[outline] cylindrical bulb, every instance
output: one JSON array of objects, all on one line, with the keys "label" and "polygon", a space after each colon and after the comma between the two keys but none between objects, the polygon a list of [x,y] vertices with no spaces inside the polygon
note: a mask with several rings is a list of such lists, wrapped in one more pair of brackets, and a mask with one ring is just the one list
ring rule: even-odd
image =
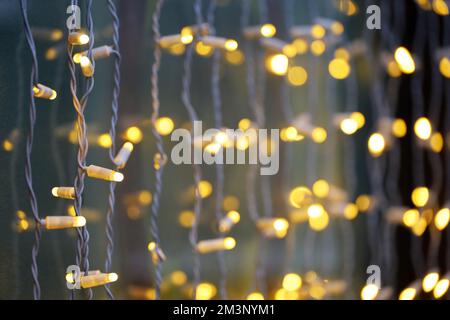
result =
[{"label": "cylindrical bulb", "polygon": [[68,42],[72,45],[83,45],[88,43],[89,41],[89,36],[81,32],[70,32],[68,36]]},{"label": "cylindrical bulb", "polygon": [[233,210],[228,212],[226,216],[220,220],[219,225],[219,231],[222,233],[229,232],[234,225],[238,223],[240,219],[240,215],[237,211]]},{"label": "cylindrical bulb", "polygon": [[123,181],[124,177],[122,173],[109,169],[94,165],[91,165],[86,168],[86,172],[89,177],[94,178],[100,179],[108,181],[119,182]]},{"label": "cylindrical bulb", "polygon": [[75,188],[73,187],[54,187],[52,190],[52,194],[55,198],[56,197],[67,199],[75,199]]},{"label": "cylindrical bulb", "polygon": [[57,96],[57,95],[56,91],[46,86],[39,83],[33,87],[33,92],[35,97],[40,98],[51,100],[54,100]]},{"label": "cylindrical bulb", "polygon": [[197,252],[204,254],[212,252],[227,250],[231,250],[235,248],[236,244],[236,242],[234,238],[230,237],[225,237],[227,238],[212,239],[208,240],[203,240],[197,243],[196,248]]},{"label": "cylindrical bulb", "polygon": [[41,225],[43,225],[47,230],[62,229],[81,227],[85,226],[86,222],[86,219],[82,216],[47,216],[46,218],[41,220]]},{"label": "cylindrical bulb", "polygon": [[117,166],[120,169],[124,168],[132,152],[134,147],[132,143],[130,142],[125,142],[121,149],[119,151],[114,159],[114,162]]},{"label": "cylindrical bulb", "polygon": [[114,282],[118,280],[118,275],[115,273],[102,273],[98,274],[84,276],[81,276],[80,283],[82,288],[87,289],[85,288],[90,288],[103,285]]},{"label": "cylindrical bulb", "polygon": [[87,56],[81,56],[80,59],[80,64],[82,72],[85,77],[92,77],[94,74],[94,67],[90,60]]}]

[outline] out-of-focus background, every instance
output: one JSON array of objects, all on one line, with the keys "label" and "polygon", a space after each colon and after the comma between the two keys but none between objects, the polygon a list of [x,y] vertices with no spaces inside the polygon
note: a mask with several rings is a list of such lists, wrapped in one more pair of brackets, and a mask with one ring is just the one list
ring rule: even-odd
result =
[{"label": "out-of-focus background", "polygon": [[[314,111],[314,123],[328,129],[328,139],[318,145],[309,140],[281,142],[280,172],[269,179],[272,216],[287,217],[296,209],[288,194],[297,186],[311,186],[319,178],[348,190],[353,182],[348,201],[355,203],[359,195],[375,195],[378,189],[372,179],[381,179],[388,205],[367,212],[361,211],[353,220],[331,218],[324,231],[316,231],[307,223],[291,224],[287,236],[281,239],[263,240],[248,213],[247,165],[226,165],[223,211],[238,210],[241,220],[229,233],[238,241],[235,249],[225,254],[229,298],[242,299],[259,288],[261,279],[268,285],[266,297],[275,298],[286,273],[299,273],[305,283],[313,270],[324,281],[342,281],[346,288],[334,294],[322,292],[320,286],[302,298],[358,298],[367,278],[366,267],[372,264],[381,265],[383,283],[394,288],[393,298],[411,282],[423,276],[429,266],[429,236],[422,232],[419,245],[410,229],[385,222],[388,208],[395,206],[413,207],[410,196],[418,169],[426,176],[427,185],[433,184],[435,166],[444,167],[448,146],[437,153],[437,159],[425,156],[425,168],[415,169],[412,154],[417,151],[413,127],[416,116],[412,110],[413,99],[423,99],[425,116],[434,102],[428,103],[433,84],[448,91],[448,79],[441,76],[438,83],[433,82],[435,64],[426,34],[435,32],[439,48],[450,41],[444,37],[444,18],[431,9],[427,11],[414,1],[371,1],[382,8],[383,31],[366,29],[366,9],[370,1],[292,0],[250,1],[250,26],[261,23],[261,5],[266,9],[267,21],[277,27],[277,37],[292,42],[288,29],[294,25],[312,25],[318,16],[340,21],[346,30],[335,43],[324,42],[324,53],[319,43],[292,59],[290,64],[300,66],[307,72],[307,79],[293,72],[290,76],[274,75],[265,64],[265,51],[255,41],[251,44],[256,62],[258,86],[262,84],[267,128],[287,128],[298,113]],[[151,25],[155,1],[116,1],[120,20],[121,82],[118,143],[134,138],[135,149],[124,172],[125,180],[117,186],[113,266],[120,279],[110,287],[118,299],[145,299],[154,297],[153,265],[146,245],[152,240],[150,232],[150,204],[154,186],[153,156],[156,150],[149,126],[138,126],[151,115],[150,77],[154,45]],[[24,34],[18,0],[1,0],[0,5],[0,165],[0,299],[32,299],[31,250],[34,241],[33,224],[24,177],[25,138],[28,132],[29,80],[31,58]],[[41,216],[70,214],[72,202],[52,197],[51,190],[54,186],[72,185],[76,172],[76,136],[73,130],[76,116],[71,102],[65,38],[68,1],[28,1],[28,14],[33,30],[59,30],[53,39],[35,37],[39,62],[39,80],[59,92],[56,101],[36,99],[37,119],[32,159],[33,179]],[[169,159],[164,172],[159,225],[162,247],[167,257],[163,265],[162,298],[191,298],[193,274],[193,252],[188,239],[193,216],[194,186],[192,167],[188,165],[174,166]],[[220,62],[220,85],[224,126],[238,129],[241,119],[252,119],[246,80],[248,69],[241,23],[243,0],[217,0],[214,25],[217,35],[238,40],[238,54],[223,53]],[[113,59],[104,59],[96,62],[95,85],[86,110],[90,145],[87,162],[111,168],[107,150],[113,82]],[[65,299],[70,296],[64,279],[67,266],[75,263],[76,232],[72,230],[43,232],[38,264],[43,299]],[[109,188],[105,181],[86,179],[83,208],[90,234],[89,255],[91,269],[103,269],[106,251],[105,222]],[[189,128],[189,119],[181,100],[184,48],[163,51],[160,79],[161,116],[169,117],[176,127]],[[191,92],[193,104],[205,126],[214,127],[211,87],[212,56],[198,48],[194,55]],[[395,153],[374,159],[367,149],[367,139],[376,129],[381,114],[376,105],[386,107],[391,117],[405,119],[409,132],[395,146]],[[177,34],[184,26],[196,24],[192,0],[167,0],[163,7],[160,22],[162,35]],[[203,201],[198,239],[215,238],[215,167],[203,165]],[[420,84],[414,88],[414,75],[398,75],[389,62],[397,46],[407,46],[420,61]],[[330,76],[329,65],[339,47],[349,48],[353,42],[366,46],[365,53],[351,56],[351,72],[341,81]],[[96,46],[111,44],[112,26],[105,1],[94,1],[93,12]],[[345,135],[332,125],[333,114],[345,111],[358,111],[365,116],[365,125],[353,135]],[[214,285],[214,292],[220,281],[216,254],[201,255],[201,282]],[[443,90],[439,94],[440,122],[433,127],[444,132],[448,117]],[[444,272],[448,253],[443,232],[436,260]],[[258,192],[257,201],[261,215],[267,199]],[[420,15],[426,35],[418,35],[416,27]],[[107,297],[102,287],[93,291],[98,300]],[[173,144],[167,135],[162,139],[169,154]],[[293,119],[284,117],[282,109],[288,103]],[[448,190],[440,189],[439,202],[443,206]],[[83,28],[85,24],[85,1],[80,1]],[[381,168],[374,176],[375,160]],[[203,1],[204,15],[210,1]],[[416,98],[417,90],[423,91],[423,97]],[[413,43],[419,48],[424,51],[415,53]],[[79,84],[85,81],[80,73]]]}]

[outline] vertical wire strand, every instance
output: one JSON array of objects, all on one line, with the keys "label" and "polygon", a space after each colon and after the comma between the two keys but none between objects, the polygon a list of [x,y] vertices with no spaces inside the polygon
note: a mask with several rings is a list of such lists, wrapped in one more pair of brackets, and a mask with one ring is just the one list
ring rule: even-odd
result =
[{"label": "vertical wire strand", "polygon": [[[216,129],[221,130],[223,125],[222,106],[220,87],[220,73],[221,51],[216,49],[213,54],[212,61],[211,84],[211,92],[213,105],[214,123]],[[218,223],[223,217],[222,204],[224,196],[224,165],[217,163],[215,165],[216,176],[215,189],[215,218]],[[221,299],[227,299],[226,280],[226,273],[227,273],[225,261],[225,255],[223,251],[217,251],[217,256],[220,280],[219,281],[219,294]],[[214,22],[217,0],[210,0],[207,15],[207,22],[212,34],[215,34]],[[219,231],[219,236],[223,237],[225,234]]]},{"label": "vertical wire strand", "polygon": [[[158,82],[159,81],[158,74],[161,63],[161,49],[158,44],[160,36],[160,26],[159,24],[162,7],[165,1],[166,0],[158,0],[153,14],[152,23],[152,28],[154,36],[154,61],[152,67],[151,85],[152,105],[152,117],[151,115],[152,133],[156,143],[157,151],[163,162],[166,157],[162,139],[156,128],[156,122],[159,115],[160,104]],[[155,187],[153,199],[151,206],[151,231],[153,239],[157,245],[157,249],[160,245],[160,242],[158,224],[158,216],[160,205],[160,201],[162,190],[162,181],[164,164],[155,166]],[[156,299],[160,299],[160,290],[162,279],[162,262],[158,258],[155,262],[155,283]]]},{"label": "vertical wire strand", "polygon": [[[112,35],[114,52],[114,66],[113,77],[114,81],[112,103],[111,108],[112,112],[110,124],[110,130],[109,134],[111,138],[112,143],[109,149],[109,158],[114,164],[114,159],[116,152],[116,130],[118,119],[119,104],[120,84],[121,77],[120,72],[121,55],[120,54],[120,42],[119,33],[120,23],[116,7],[113,0],[108,0],[107,3],[108,10],[112,18],[113,36]],[[105,272],[108,273],[111,271],[112,261],[112,257],[114,249],[114,227],[113,223],[115,211],[115,196],[116,182],[110,182],[109,184],[108,207],[106,217],[106,233],[107,243],[105,265]],[[114,296],[108,283],[104,286],[109,299],[113,300]]]},{"label": "vertical wire strand", "polygon": [[27,0],[21,0],[20,4],[26,38],[32,57],[32,64],[30,76],[30,83],[29,92],[30,96],[29,117],[28,134],[26,144],[26,152],[25,177],[28,191],[31,210],[35,221],[35,241],[32,250],[32,262],[31,269],[33,281],[33,295],[35,300],[40,300],[41,296],[41,292],[39,280],[39,271],[37,261],[39,251],[41,236],[41,231],[38,205],[33,186],[33,177],[31,160],[34,138],[34,130],[36,122],[36,109],[33,90],[34,86],[38,84],[38,63],[36,55],[36,48],[28,18],[27,9]]}]

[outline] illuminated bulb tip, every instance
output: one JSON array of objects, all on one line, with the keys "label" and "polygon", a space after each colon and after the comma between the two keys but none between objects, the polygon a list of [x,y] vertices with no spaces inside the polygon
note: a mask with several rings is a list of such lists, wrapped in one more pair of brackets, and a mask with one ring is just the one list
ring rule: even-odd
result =
[{"label": "illuminated bulb tip", "polygon": [[124,180],[124,175],[122,173],[116,172],[115,172],[113,176],[113,181],[118,182],[120,182]]},{"label": "illuminated bulb tip", "polygon": [[72,45],[83,45],[88,43],[90,39],[89,36],[83,33],[79,32],[70,32],[68,38],[68,42]]},{"label": "illuminated bulb tip", "polygon": [[48,216],[40,222],[47,230],[65,229],[70,228],[82,227],[86,225],[86,221],[85,217],[81,216]]},{"label": "illuminated bulb tip", "polygon": [[71,187],[55,187],[53,188],[52,189],[52,195],[55,197],[63,198],[68,199],[75,199],[75,188]]},{"label": "illuminated bulb tip", "polygon": [[35,97],[45,99],[52,100],[56,99],[57,95],[56,91],[44,85],[37,83],[33,88],[33,92]]},{"label": "illuminated bulb tip", "polygon": [[394,57],[401,71],[406,74],[411,74],[415,72],[416,66],[413,57],[412,57],[410,52],[404,47],[398,47],[395,52]]},{"label": "illuminated bulb tip", "polygon": [[86,172],[89,177],[108,181],[120,182],[123,181],[124,177],[122,173],[109,169],[93,165],[91,165],[86,168]]},{"label": "illuminated bulb tip", "polygon": [[117,281],[119,276],[115,273],[96,273],[94,274],[82,275],[80,279],[80,283],[82,288],[87,289],[85,288],[90,288],[100,286]]},{"label": "illuminated bulb tip", "polygon": [[422,286],[423,290],[427,293],[432,291],[435,287],[439,280],[439,274],[436,272],[430,272],[423,278],[422,282]]},{"label": "illuminated bulb tip", "polygon": [[361,299],[364,300],[374,300],[378,294],[379,290],[380,290],[378,286],[374,284],[368,284],[362,289],[361,294]]},{"label": "illuminated bulb tip", "polygon": [[204,254],[212,252],[228,250],[231,250],[235,248],[236,244],[236,242],[234,238],[230,237],[214,239],[209,240],[205,240],[198,242],[196,246],[196,250],[200,253]]},{"label": "illuminated bulb tip", "polygon": [[268,38],[273,37],[276,33],[276,27],[272,24],[264,24],[260,29],[260,34],[264,37]]},{"label": "illuminated bulb tip", "polygon": [[108,278],[108,282],[114,282],[118,280],[118,274],[116,273],[111,273],[107,274]]},{"label": "illuminated bulb tip", "polygon": [[79,40],[80,44],[87,44],[89,41],[90,40],[88,35],[84,34],[82,34],[81,36],[80,34]]}]

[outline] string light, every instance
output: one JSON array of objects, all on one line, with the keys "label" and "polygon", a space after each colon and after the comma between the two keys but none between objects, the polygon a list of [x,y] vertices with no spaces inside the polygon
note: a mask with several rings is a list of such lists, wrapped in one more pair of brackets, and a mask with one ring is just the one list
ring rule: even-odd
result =
[{"label": "string light", "polygon": [[269,55],[266,59],[266,68],[272,73],[276,75],[281,76],[285,75],[288,71],[289,63],[287,56],[283,54],[277,54],[273,55]]},{"label": "string light", "polygon": [[262,232],[264,236],[271,238],[284,238],[286,235],[289,228],[289,223],[286,219],[282,218],[259,218],[256,222],[257,228]]},{"label": "string light", "polygon": [[212,239],[208,240],[203,240],[197,243],[196,248],[197,252],[202,253],[200,254],[205,254],[213,252],[227,250],[231,250],[235,248],[236,244],[236,242],[234,238],[230,237],[225,237],[227,238]]},{"label": "string light", "polygon": [[427,187],[416,187],[411,194],[411,199],[413,203],[416,207],[423,207],[428,203],[430,196],[430,195],[429,191]]},{"label": "string light", "polygon": [[379,133],[373,133],[370,137],[368,141],[368,147],[371,154],[376,157],[380,156],[383,152],[386,146],[385,138]]},{"label": "string light", "polygon": [[269,38],[274,37],[277,31],[276,28],[273,24],[267,23],[262,25],[249,26],[244,28],[243,31],[244,36],[248,39],[254,39],[262,37]]},{"label": "string light", "polygon": [[85,217],[81,216],[74,216],[76,217],[68,216],[47,216],[46,218],[41,220],[41,225],[45,227],[47,230],[62,229],[82,227],[86,225],[86,221]]},{"label": "string light", "polygon": [[124,138],[134,144],[137,144],[141,142],[143,138],[143,134],[140,128],[136,126],[130,126],[132,127],[127,128],[124,134]]},{"label": "string light", "polygon": [[237,224],[240,220],[240,213],[234,210],[230,210],[219,222],[219,227],[218,227],[220,232],[223,233],[229,232],[233,226]]},{"label": "string light", "polygon": [[88,35],[82,32],[74,31],[73,31],[69,33],[68,37],[68,41],[70,45],[84,45],[88,43],[89,43],[90,39]]},{"label": "string light", "polygon": [[432,127],[430,122],[427,118],[423,117],[419,117],[421,118],[417,119],[414,125],[414,131],[417,137],[422,140],[428,140],[430,137],[432,133]]},{"label": "string light", "polygon": [[238,49],[238,43],[236,40],[223,38],[214,36],[203,36],[200,41],[204,45],[209,47],[214,48],[225,50],[230,52],[234,51]]},{"label": "string light", "polygon": [[374,300],[378,294],[380,290],[380,289],[377,285],[373,284],[366,284],[361,291],[361,299],[364,300]]},{"label": "string light", "polygon": [[406,74],[411,74],[415,72],[416,66],[415,62],[410,53],[405,47],[400,47],[396,49],[394,56],[397,63],[401,71]]},{"label": "string light", "polygon": [[[113,52],[114,51],[112,47],[107,45],[102,46],[98,47],[92,49],[91,53],[91,57],[93,60],[97,60],[105,58],[108,58]],[[85,51],[77,53],[73,56],[73,61],[76,63],[81,63],[83,57],[87,57],[88,55],[88,51]]]},{"label": "string light", "polygon": [[445,229],[448,225],[450,220],[450,212],[449,208],[442,208],[444,209],[440,209],[436,214],[434,218],[434,224],[437,230],[441,231]]},{"label": "string light", "polygon": [[35,97],[45,99],[52,100],[56,99],[57,95],[56,91],[42,84],[37,83],[33,88],[33,92]]},{"label": "string light", "polygon": [[422,281],[422,288],[424,292],[428,293],[432,291],[435,287],[439,280],[439,276],[438,272],[434,271],[430,271],[430,272],[426,274]]},{"label": "string light", "polygon": [[120,182],[123,181],[124,177],[122,173],[109,169],[94,165],[90,165],[86,168],[86,172],[89,177],[108,181]]},{"label": "string light", "polygon": [[433,290],[433,295],[435,299],[439,299],[443,297],[447,292],[450,284],[450,273],[447,273],[439,280]]},{"label": "string light", "polygon": [[52,194],[55,198],[56,197],[67,199],[75,199],[75,188],[73,187],[54,187],[52,190]]},{"label": "string light", "polygon": [[283,278],[282,285],[285,290],[290,291],[295,291],[300,289],[302,285],[302,280],[300,276],[298,274],[294,273],[287,273]]},{"label": "string light", "polygon": [[160,135],[165,136],[169,135],[173,130],[174,128],[174,123],[172,119],[168,117],[161,117],[159,118],[158,118],[155,125],[156,127],[156,129]]}]

